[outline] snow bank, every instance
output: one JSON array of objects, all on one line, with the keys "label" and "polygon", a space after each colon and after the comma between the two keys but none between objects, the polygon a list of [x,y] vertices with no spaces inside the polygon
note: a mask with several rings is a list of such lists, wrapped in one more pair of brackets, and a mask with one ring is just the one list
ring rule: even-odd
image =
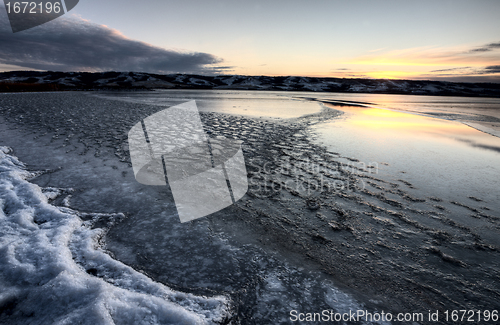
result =
[{"label": "snow bank", "polygon": [[24,165],[11,155],[8,148],[0,146],[0,323],[21,324],[211,324],[220,322],[228,312],[228,300],[224,297],[202,297],[174,291],[125,265],[113,259],[99,248],[99,239],[104,236],[106,229],[92,227],[98,221],[108,225],[125,216],[121,214],[84,214],[66,207],[58,207],[48,204],[49,200],[64,192],[52,188],[45,191],[26,180],[37,175],[26,170]]}]

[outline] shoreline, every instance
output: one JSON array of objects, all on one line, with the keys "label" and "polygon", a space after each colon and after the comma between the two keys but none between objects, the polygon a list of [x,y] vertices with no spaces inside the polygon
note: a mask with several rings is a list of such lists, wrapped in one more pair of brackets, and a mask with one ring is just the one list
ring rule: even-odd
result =
[{"label": "shoreline", "polygon": [[190,87],[182,88],[184,87],[174,88],[139,88],[100,88],[102,89],[84,88],[78,89],[74,88],[64,89],[35,91],[33,90],[9,91],[4,91],[0,90],[0,94],[18,94],[27,93],[76,92],[93,92],[97,93],[102,92],[114,92],[118,93],[137,92],[150,92],[169,90],[186,90],[201,91],[205,90],[210,91],[224,90],[233,91],[243,91],[272,92],[297,92],[323,94],[350,94],[354,95],[358,94],[362,95],[366,95],[370,94],[375,95],[395,95],[416,96],[445,97],[470,98],[491,99],[496,99],[500,98],[500,95],[496,96],[492,96],[451,94],[424,94],[399,92],[363,92],[341,91],[323,91],[301,90],[266,89],[238,88],[202,88]]},{"label": "shoreline", "polygon": [[1,200],[0,221],[1,244],[0,287],[0,322],[15,324],[32,323],[35,318],[38,323],[68,322],[73,323],[92,322],[96,324],[105,323],[124,323],[134,319],[156,323],[162,323],[223,324],[228,316],[230,308],[226,296],[203,297],[174,291],[111,257],[103,248],[102,239],[111,227],[125,218],[123,213],[87,213],[70,208],[70,198],[79,189],[47,187],[40,187],[31,182],[51,171],[30,171],[12,152],[11,148],[0,146],[0,194]]}]

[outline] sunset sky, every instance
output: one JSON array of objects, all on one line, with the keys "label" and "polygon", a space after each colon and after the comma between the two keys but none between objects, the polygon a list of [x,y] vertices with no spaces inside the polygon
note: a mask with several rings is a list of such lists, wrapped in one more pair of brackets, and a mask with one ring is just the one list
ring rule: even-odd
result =
[{"label": "sunset sky", "polygon": [[483,81],[500,82],[500,1],[307,1],[176,1],[154,0],[137,1],[121,0],[82,0],[71,12],[60,18],[32,29],[14,34],[10,28],[5,8],[2,3],[0,10],[0,71],[35,69],[65,71],[103,71],[112,70],[163,73],[199,73],[204,74],[283,75],[360,78],[424,79],[458,81]]}]

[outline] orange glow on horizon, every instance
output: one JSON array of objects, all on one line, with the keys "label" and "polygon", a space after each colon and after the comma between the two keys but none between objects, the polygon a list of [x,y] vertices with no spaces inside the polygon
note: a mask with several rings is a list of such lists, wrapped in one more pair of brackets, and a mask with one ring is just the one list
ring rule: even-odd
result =
[{"label": "orange glow on horizon", "polygon": [[374,72],[367,72],[366,75],[367,76],[371,78],[378,79],[412,79],[413,76],[414,78],[414,73],[411,73],[403,71],[378,71]]},{"label": "orange glow on horizon", "polygon": [[353,78],[394,79],[401,79],[416,80],[440,78],[467,77],[490,77],[499,75],[484,69],[489,66],[497,66],[500,59],[500,51],[471,51],[472,46],[440,47],[422,47],[383,51],[371,51],[367,54],[338,61],[331,61],[331,63],[338,64],[343,68],[331,74],[336,77]]}]

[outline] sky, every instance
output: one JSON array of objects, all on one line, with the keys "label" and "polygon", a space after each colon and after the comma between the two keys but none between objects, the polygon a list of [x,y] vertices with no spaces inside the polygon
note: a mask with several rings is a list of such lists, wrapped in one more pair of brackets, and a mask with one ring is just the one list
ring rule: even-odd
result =
[{"label": "sky", "polygon": [[250,75],[409,79],[440,80],[467,82],[500,82],[500,1],[461,1],[457,0],[427,1],[331,1],[259,1],[216,1],[202,0],[190,1],[148,0],[81,0],[75,8],[63,16],[42,25],[17,33],[12,33],[4,4],[0,4],[0,71],[23,70],[86,71],[126,71],[162,73],[235,74]]}]

